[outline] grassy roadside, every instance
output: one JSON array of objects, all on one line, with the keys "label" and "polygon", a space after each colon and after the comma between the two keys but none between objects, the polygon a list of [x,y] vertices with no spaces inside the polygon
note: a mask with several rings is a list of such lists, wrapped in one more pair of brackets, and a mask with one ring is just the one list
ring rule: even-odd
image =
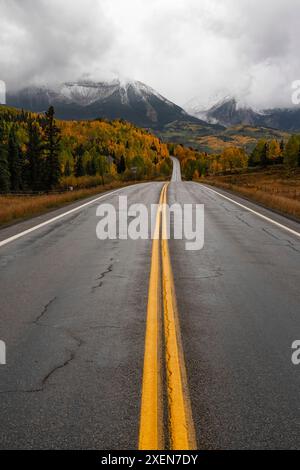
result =
[{"label": "grassy roadside", "polygon": [[262,170],[254,172],[222,176],[212,176],[204,178],[200,182],[206,183],[223,189],[231,191],[263,205],[268,208],[275,210],[285,215],[288,215],[300,220],[300,170],[296,170],[291,173],[281,168],[270,168],[272,169]]},{"label": "grassy roadside", "polygon": [[135,182],[122,182],[114,181],[114,182],[93,188],[76,190],[60,194],[33,196],[0,196],[0,227],[4,226],[39,215],[46,213],[57,208],[63,207],[68,204],[91,196],[100,194],[106,191],[120,188],[135,184]]}]

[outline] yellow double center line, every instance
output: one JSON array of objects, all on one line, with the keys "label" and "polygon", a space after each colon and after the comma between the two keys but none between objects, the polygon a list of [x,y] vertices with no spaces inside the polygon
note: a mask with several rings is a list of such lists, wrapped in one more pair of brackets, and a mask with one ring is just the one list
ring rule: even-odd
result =
[{"label": "yellow double center line", "polygon": [[[149,286],[144,364],[141,409],[139,443],[139,450],[157,450],[164,449],[166,440],[164,436],[163,389],[163,362],[165,366],[166,392],[168,403],[167,419],[168,423],[169,445],[172,450],[191,450],[196,449],[196,442],[191,410],[178,315],[175,290],[167,237],[168,230],[167,209],[166,211],[168,183],[162,188],[157,216],[153,243]],[[165,358],[163,358],[162,347],[164,342]],[[163,303],[163,316],[161,307]]]}]

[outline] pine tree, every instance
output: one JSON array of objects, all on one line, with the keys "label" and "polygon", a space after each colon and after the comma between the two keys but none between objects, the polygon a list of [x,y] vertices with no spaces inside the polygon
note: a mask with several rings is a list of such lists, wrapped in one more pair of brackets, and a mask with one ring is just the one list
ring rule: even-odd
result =
[{"label": "pine tree", "polygon": [[91,176],[95,176],[97,173],[97,168],[99,157],[99,148],[95,146],[91,149],[90,154],[89,167],[87,173]]},{"label": "pine tree", "polygon": [[78,155],[78,156],[76,160],[75,167],[75,176],[78,177],[84,176],[85,174],[83,162],[83,159],[82,155]]},{"label": "pine tree", "polygon": [[54,109],[52,105],[44,116],[46,116],[45,137],[45,144],[46,166],[46,181],[47,189],[51,189],[55,187],[58,183],[61,175],[61,171],[59,159],[60,147],[60,131],[56,125],[54,117]]},{"label": "pine tree", "polygon": [[91,162],[91,166],[90,171],[91,169],[91,175],[94,176],[96,175],[97,171],[97,162],[96,157],[93,156]]},{"label": "pine tree", "polygon": [[43,145],[41,133],[39,125],[36,121],[29,121],[28,126],[28,140],[26,156],[25,176],[28,187],[32,190],[36,191],[45,189],[45,185],[46,173],[45,163],[43,151]]},{"label": "pine tree", "polygon": [[8,158],[10,175],[11,187],[11,191],[19,191],[22,186],[22,163],[21,152],[18,143],[15,130],[13,126],[9,134],[8,143]]},{"label": "pine tree", "polygon": [[300,146],[299,141],[299,136],[293,135],[292,135],[286,145],[284,155],[284,161],[285,165],[289,168],[293,168],[297,166],[298,164],[299,150]]},{"label": "pine tree", "polygon": [[266,142],[262,149],[260,158],[260,162],[262,167],[266,167],[268,163],[268,148],[269,148],[267,143]]},{"label": "pine tree", "polygon": [[260,139],[262,140],[259,140],[252,152],[249,159],[249,166],[255,166],[260,165],[265,166],[267,161],[268,148],[267,143],[264,139]]},{"label": "pine tree", "polygon": [[119,161],[118,162],[117,167],[117,171],[119,174],[124,173],[126,169],[126,165],[124,156],[122,155]]},{"label": "pine tree", "polygon": [[96,159],[93,155],[92,158],[87,162],[86,169],[86,173],[90,176],[95,176],[97,171],[96,164]]},{"label": "pine tree", "polygon": [[281,154],[283,154],[285,147],[284,140],[282,139],[280,143],[280,146]]},{"label": "pine tree", "polygon": [[0,122],[0,192],[8,192],[10,188],[10,175],[8,165],[8,154],[5,139],[4,125]]},{"label": "pine tree", "polygon": [[64,176],[67,177],[71,176],[71,167],[69,159],[68,161],[67,159],[64,172]]},{"label": "pine tree", "polygon": [[284,156],[285,144],[283,138],[280,142],[280,154],[277,160],[278,165],[279,164],[282,164],[284,160]]}]

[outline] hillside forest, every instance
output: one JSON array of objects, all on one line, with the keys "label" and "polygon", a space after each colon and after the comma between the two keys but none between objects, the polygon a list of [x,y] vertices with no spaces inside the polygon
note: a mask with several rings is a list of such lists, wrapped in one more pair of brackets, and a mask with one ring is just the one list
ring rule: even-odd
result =
[{"label": "hillside forest", "polygon": [[72,188],[87,188],[117,180],[125,181],[154,179],[158,177],[166,177],[170,175],[172,166],[167,146],[161,142],[159,138],[122,120],[110,121],[105,120],[83,121],[56,121],[53,106],[44,114],[35,114],[4,107],[0,107],[0,192],[41,192]]},{"label": "hillside forest", "polygon": [[0,193],[37,192],[47,192],[58,190],[89,188],[114,181],[169,179],[172,169],[172,165],[169,155],[173,155],[180,160],[184,178],[188,180],[196,179],[203,176],[227,174],[239,170],[256,167],[261,168],[276,165],[284,165],[289,171],[300,166],[300,135],[291,135],[286,141],[259,139],[251,153],[241,147],[233,146],[227,147],[220,153],[207,153],[179,144],[163,143],[160,138],[123,120],[110,121],[101,119],[90,121],[61,121],[55,119],[55,111],[52,106],[45,114],[36,114],[2,106],[0,112]]}]

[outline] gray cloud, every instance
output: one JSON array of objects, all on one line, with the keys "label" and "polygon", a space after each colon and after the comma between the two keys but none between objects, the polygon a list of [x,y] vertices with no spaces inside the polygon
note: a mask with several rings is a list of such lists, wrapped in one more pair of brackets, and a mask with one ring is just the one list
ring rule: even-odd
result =
[{"label": "gray cloud", "polygon": [[83,73],[95,70],[102,64],[114,43],[114,36],[113,25],[106,17],[100,2],[90,0],[78,1],[66,0],[62,1],[56,0],[0,0],[0,68],[1,78],[5,80],[10,87],[19,87],[25,84],[43,82],[52,83],[76,78]]},{"label": "gray cloud", "polygon": [[300,35],[297,23],[300,11],[299,0],[151,0],[63,0],[0,0],[0,78],[6,81],[10,87],[19,87],[31,82],[44,82],[51,83],[79,78],[88,73],[94,78],[103,78],[119,75],[144,81],[171,99],[182,105],[194,95],[206,102],[209,96],[225,89],[245,102],[259,107],[291,105],[291,82],[300,78],[300,63],[298,59],[300,44]]}]

